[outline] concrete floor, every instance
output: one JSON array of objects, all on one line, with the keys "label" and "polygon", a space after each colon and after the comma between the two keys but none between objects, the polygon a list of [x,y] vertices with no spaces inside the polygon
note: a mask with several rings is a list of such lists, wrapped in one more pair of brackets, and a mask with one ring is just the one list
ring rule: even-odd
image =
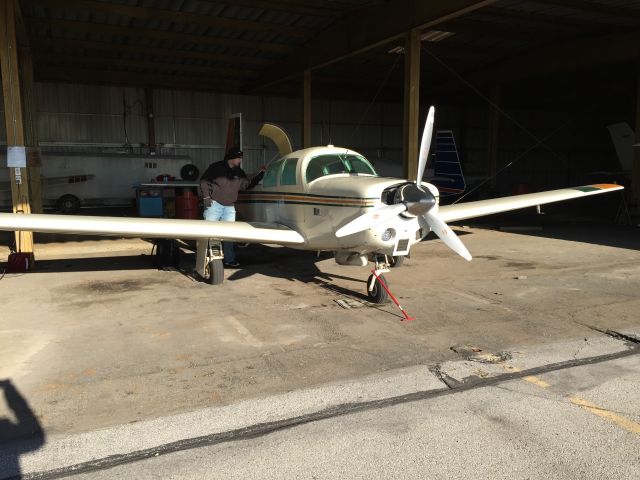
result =
[{"label": "concrete floor", "polygon": [[[150,267],[151,245],[141,240],[95,240],[47,243],[37,246],[37,269],[27,274],[7,274],[0,282],[0,380],[8,379],[27,402],[46,435],[66,435],[279,394],[413,366],[443,367],[474,349],[526,359],[529,353],[545,363],[599,352],[596,329],[640,335],[640,235],[637,229],[598,224],[567,225],[550,223],[540,230],[523,233],[505,233],[477,226],[456,228],[475,259],[468,264],[434,239],[417,245],[405,265],[387,274],[390,286],[415,321],[402,323],[402,313],[391,303],[381,306],[367,305],[364,293],[368,269],[339,266],[330,258],[283,248],[255,246],[239,250],[240,269],[227,271],[226,281],[218,287],[199,283],[185,273],[193,262],[193,254],[183,256],[184,271],[158,271]],[[16,415],[0,402],[0,418]],[[347,298],[356,308],[344,309],[336,301]],[[28,433],[11,430],[5,437]],[[0,249],[0,258],[5,258],[9,251]]]}]

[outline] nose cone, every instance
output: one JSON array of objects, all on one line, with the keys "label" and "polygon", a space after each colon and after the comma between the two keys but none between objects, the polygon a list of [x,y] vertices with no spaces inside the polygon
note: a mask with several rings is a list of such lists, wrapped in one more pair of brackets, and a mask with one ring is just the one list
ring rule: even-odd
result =
[{"label": "nose cone", "polygon": [[408,213],[417,216],[423,215],[433,208],[436,204],[436,197],[428,190],[423,190],[419,188],[414,184],[407,184],[400,189],[399,194],[399,198],[398,200],[406,205]]}]

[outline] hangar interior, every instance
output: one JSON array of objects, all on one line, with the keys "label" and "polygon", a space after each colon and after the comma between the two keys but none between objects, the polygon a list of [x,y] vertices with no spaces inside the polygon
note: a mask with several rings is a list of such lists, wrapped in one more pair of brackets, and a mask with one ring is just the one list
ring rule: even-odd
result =
[{"label": "hangar interior", "polygon": [[[437,106],[436,129],[453,129],[465,174],[483,184],[474,195],[512,194],[518,184],[535,191],[601,180],[626,183],[630,206],[636,207],[638,195],[638,151],[635,147],[635,171],[623,172],[606,126],[624,121],[640,136],[638,57],[640,2],[525,0],[430,2],[365,0],[313,1],[283,0],[276,1],[244,0],[231,2],[187,0],[25,0],[5,2],[2,23],[15,25],[15,39],[7,27],[3,39],[3,100],[0,113],[8,130],[0,129],[0,146],[16,145],[15,127],[26,145],[40,150],[30,161],[31,210],[40,211],[42,187],[37,185],[43,167],[79,157],[114,165],[114,176],[118,175],[114,158],[164,156],[188,159],[202,169],[223,157],[228,115],[242,113],[246,171],[254,170],[274,156],[275,148],[257,132],[265,121],[282,125],[292,137],[294,148],[333,143],[362,152],[384,176],[402,176],[415,170],[418,143],[428,104]],[[5,208],[23,210],[4,188]],[[96,188],[115,179],[105,174],[95,176]],[[20,111],[20,127],[8,108]],[[9,55],[15,40],[18,56]],[[590,172],[611,172],[599,177]]]},{"label": "hangar interior", "polygon": [[[472,200],[602,182],[624,182],[627,190],[564,204],[573,215],[536,217],[509,230],[458,221],[454,230],[473,254],[473,263],[464,262],[443,239],[417,237],[411,259],[385,271],[399,304],[370,303],[368,271],[338,264],[331,255],[265,243],[238,250],[241,267],[220,270],[225,284],[209,285],[191,272],[199,254],[182,247],[182,268],[158,269],[149,237],[133,238],[37,234],[35,250],[29,232],[0,231],[0,261],[14,238],[22,252],[35,251],[35,272],[0,272],[0,478],[150,478],[150,462],[167,460],[182,470],[174,475],[156,471],[153,478],[399,478],[468,478],[469,472],[487,478],[617,478],[632,478],[639,470],[640,244],[637,227],[612,224],[624,192],[631,214],[639,215],[640,149],[628,146],[634,167],[623,172],[607,126],[627,123],[632,144],[640,143],[640,0],[0,0],[0,58],[2,81],[0,153],[0,211],[40,212],[63,166],[69,171],[61,181],[104,192],[116,184],[131,192],[133,163],[164,173],[164,167],[192,162],[201,169],[224,156],[229,115],[242,114],[245,171],[255,170],[276,155],[273,144],[257,134],[263,121],[281,125],[293,138],[293,149],[332,143],[362,152],[383,175],[415,176],[419,144],[429,104],[436,107],[436,129],[453,130]],[[120,222],[204,225],[215,230],[220,224],[182,220],[117,218]],[[223,471],[208,461],[222,458],[259,468],[258,474],[243,474],[243,464]],[[363,417],[362,436],[347,442],[351,420],[365,414],[382,418]],[[285,446],[274,454],[253,453],[246,441]],[[15,147],[24,147],[26,167],[5,167]],[[400,441],[417,426],[427,428],[426,442]],[[315,475],[318,462],[353,469]],[[69,223],[87,216],[37,215]],[[192,453],[207,461],[198,476],[197,461],[179,456]],[[322,441],[318,450],[300,450],[310,438]],[[368,445],[377,449],[371,463],[362,451]],[[0,213],[0,218],[24,219],[30,216]],[[402,416],[408,407],[420,412],[415,418]],[[147,470],[117,474],[120,467]],[[304,464],[297,470],[288,469],[296,458]],[[574,188],[581,196],[598,189]],[[519,218],[531,219],[533,204]]]}]

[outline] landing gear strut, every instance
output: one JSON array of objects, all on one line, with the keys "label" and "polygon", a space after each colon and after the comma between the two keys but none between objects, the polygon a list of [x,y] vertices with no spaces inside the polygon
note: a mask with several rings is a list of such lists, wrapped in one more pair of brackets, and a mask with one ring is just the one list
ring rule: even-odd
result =
[{"label": "landing gear strut", "polygon": [[404,263],[405,257],[406,256],[391,256],[387,258],[389,258],[389,262],[390,268],[399,268]]},{"label": "landing gear strut", "polygon": [[380,304],[384,303],[388,301],[388,295],[387,290],[380,284],[379,277],[386,285],[388,282],[382,274],[390,271],[390,266],[386,255],[375,255],[374,259],[375,267],[375,274],[370,275],[367,281],[367,293],[369,298],[373,303]]}]

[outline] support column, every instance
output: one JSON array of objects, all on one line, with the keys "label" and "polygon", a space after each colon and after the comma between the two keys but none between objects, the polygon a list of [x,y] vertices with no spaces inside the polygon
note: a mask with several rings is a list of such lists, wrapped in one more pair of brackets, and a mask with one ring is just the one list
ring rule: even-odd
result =
[{"label": "support column", "polygon": [[24,128],[25,142],[27,149],[27,164],[29,175],[29,186],[31,197],[31,205],[32,213],[43,213],[41,168],[42,164],[38,138],[37,123],[37,114],[35,96],[32,55],[30,47],[19,47],[19,53],[21,77],[22,96],[24,105]]},{"label": "support column", "polygon": [[421,41],[419,31],[413,30],[406,33],[405,38],[405,45],[404,52],[405,56],[404,85],[404,110],[403,133],[403,158],[404,176],[408,179],[414,179],[417,171],[419,148],[419,111],[420,73],[420,55]]},{"label": "support column", "polygon": [[[635,215],[640,217],[640,146],[634,146],[632,177],[631,197],[632,207]],[[636,115],[635,122],[635,144],[640,144],[640,68],[637,77]]]},{"label": "support column", "polygon": [[499,129],[501,92],[501,88],[499,84],[494,84],[492,87],[490,98],[491,103],[489,107],[489,131],[488,154],[488,163],[487,174],[491,177],[490,184],[492,189],[496,188],[497,180],[496,176],[498,169],[498,151]]},{"label": "support column", "polygon": [[308,148],[312,146],[311,137],[311,71],[305,69],[303,79],[303,148]]},{"label": "support column", "polygon": [[153,89],[151,88],[145,88],[146,109],[147,115],[148,139],[149,155],[155,155],[157,147],[156,143],[154,110]]},{"label": "support column", "polygon": [[[10,168],[10,178],[14,213],[31,214],[29,199],[28,175],[27,171],[22,109],[17,51],[15,5],[14,0],[0,1],[0,68],[2,77],[4,106],[8,148],[17,147],[15,155],[8,153],[7,158],[15,159],[19,166]],[[18,250],[27,253],[33,253],[33,232],[16,232],[16,246]]]}]

